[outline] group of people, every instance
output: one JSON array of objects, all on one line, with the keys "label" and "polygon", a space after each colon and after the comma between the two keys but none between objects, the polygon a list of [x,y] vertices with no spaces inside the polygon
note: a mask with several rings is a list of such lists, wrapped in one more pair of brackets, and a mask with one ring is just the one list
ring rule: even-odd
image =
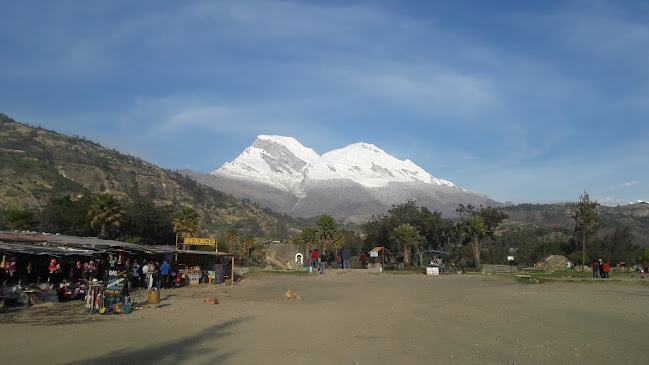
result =
[{"label": "group of people", "polygon": [[176,284],[176,277],[177,269],[174,271],[169,263],[165,259],[161,265],[159,262],[148,262],[145,258],[141,266],[136,259],[131,266],[129,259],[125,262],[125,267],[128,277],[132,284],[132,288],[148,288],[150,291],[153,287],[158,288],[173,288]]},{"label": "group of people", "polygon": [[609,278],[610,266],[609,261],[607,260],[602,260],[601,258],[598,260],[594,260],[592,266],[593,278]]},{"label": "group of people", "polygon": [[[311,252],[310,265],[313,269],[319,269],[320,274],[324,274],[327,266],[332,267],[336,264],[337,268],[350,269],[350,260],[351,254],[348,249],[343,250],[342,253],[337,255],[330,251],[328,255],[324,253],[320,254],[317,248]],[[364,253],[358,258],[364,269],[366,264],[367,258]]]}]

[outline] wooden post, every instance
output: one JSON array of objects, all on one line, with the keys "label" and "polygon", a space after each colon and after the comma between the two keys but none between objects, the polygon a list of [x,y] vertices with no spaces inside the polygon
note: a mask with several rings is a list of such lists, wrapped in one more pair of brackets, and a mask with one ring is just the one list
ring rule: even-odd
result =
[{"label": "wooden post", "polygon": [[231,284],[234,285],[234,256],[232,256],[231,261]]},{"label": "wooden post", "polygon": [[384,272],[384,249],[381,250],[382,256],[382,272]]}]

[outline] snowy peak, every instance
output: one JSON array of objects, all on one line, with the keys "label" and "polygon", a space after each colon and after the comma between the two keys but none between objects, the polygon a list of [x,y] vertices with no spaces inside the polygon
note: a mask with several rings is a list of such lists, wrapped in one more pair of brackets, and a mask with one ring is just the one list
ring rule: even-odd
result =
[{"label": "snowy peak", "polygon": [[320,157],[315,151],[302,145],[292,137],[261,135],[255,141],[252,146],[246,148],[233,162],[227,163],[211,174],[223,173],[237,178],[252,178],[281,189],[299,195],[299,186],[305,177],[303,171],[307,166],[318,161]]},{"label": "snowy peak", "polygon": [[[435,178],[409,160],[399,160],[372,144],[360,142],[324,154],[321,159],[322,163],[331,171],[335,171],[367,187],[382,187],[391,182],[417,182],[448,186],[455,186],[451,182]],[[314,176],[308,175],[313,179],[322,179],[327,178],[323,171]]]},{"label": "snowy peak", "polygon": [[225,164],[211,174],[223,174],[246,179],[253,179],[292,193],[299,197],[304,196],[302,188],[305,181],[314,181],[347,179],[369,188],[383,187],[394,182],[416,182],[451,187],[455,185],[448,181],[436,178],[409,160],[399,160],[372,144],[361,142],[328,152],[321,156],[311,149],[304,146],[291,137],[260,135],[255,142],[233,161]]}]

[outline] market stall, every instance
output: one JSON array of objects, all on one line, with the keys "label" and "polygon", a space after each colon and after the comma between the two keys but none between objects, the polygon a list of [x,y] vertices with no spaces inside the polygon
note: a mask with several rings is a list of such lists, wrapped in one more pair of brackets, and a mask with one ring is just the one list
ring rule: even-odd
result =
[{"label": "market stall", "polygon": [[385,269],[385,254],[389,255],[392,253],[384,247],[383,246],[379,246],[372,249],[369,253],[370,258],[377,258],[377,260],[380,256],[381,268],[380,267],[382,273]]},{"label": "market stall", "polygon": [[445,260],[448,255],[448,253],[440,251],[434,250],[423,250],[422,253],[430,256],[430,263],[426,267],[425,273],[428,275],[437,275],[444,274],[448,272],[448,268],[445,262]]}]

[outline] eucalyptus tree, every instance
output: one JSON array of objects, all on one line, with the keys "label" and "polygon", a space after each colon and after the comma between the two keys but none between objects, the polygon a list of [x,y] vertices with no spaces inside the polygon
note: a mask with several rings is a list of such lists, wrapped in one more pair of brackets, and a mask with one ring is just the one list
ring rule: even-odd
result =
[{"label": "eucalyptus tree", "polygon": [[254,245],[254,238],[252,235],[248,234],[239,238],[239,253],[241,257],[245,257],[247,261],[248,263],[250,259],[250,252],[252,247],[253,249]]},{"label": "eucalyptus tree", "polygon": [[588,236],[595,234],[599,230],[601,223],[601,219],[599,216],[597,211],[598,203],[590,200],[589,195],[585,190],[584,194],[580,196],[575,212],[573,214],[573,218],[575,221],[575,231],[580,233],[582,240],[582,271],[584,270],[586,259],[586,243]]}]

